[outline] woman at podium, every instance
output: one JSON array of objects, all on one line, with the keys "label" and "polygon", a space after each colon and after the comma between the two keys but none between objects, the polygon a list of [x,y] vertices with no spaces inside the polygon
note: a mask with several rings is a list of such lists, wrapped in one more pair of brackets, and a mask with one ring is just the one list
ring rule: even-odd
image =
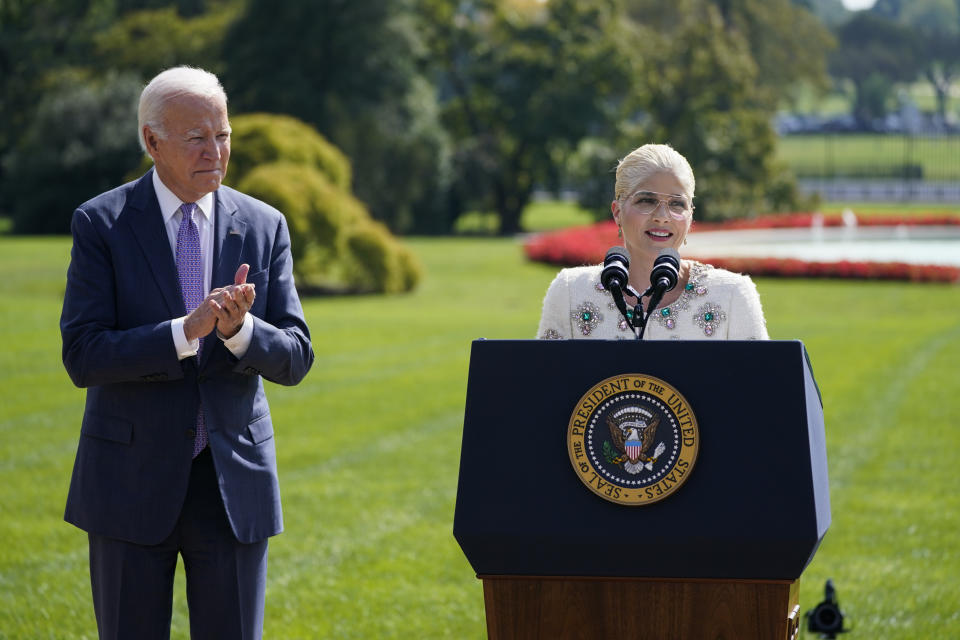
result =
[{"label": "woman at podium", "polygon": [[[692,223],[695,180],[691,167],[684,157],[669,145],[647,144],[636,149],[619,163],[616,171],[615,196],[610,208],[629,257],[629,285],[637,294],[647,290],[653,265],[663,249],[668,248],[681,252]],[[749,277],[695,261],[680,258],[677,284],[648,315],[644,339],[723,340],[769,339],[756,286]],[[634,338],[634,330],[618,309],[611,294],[601,283],[602,264],[562,269],[549,287],[544,300],[538,335],[542,339],[603,339]],[[624,295],[628,310],[636,307],[638,299],[629,292]],[[639,302],[647,309],[648,301],[645,295]]]}]

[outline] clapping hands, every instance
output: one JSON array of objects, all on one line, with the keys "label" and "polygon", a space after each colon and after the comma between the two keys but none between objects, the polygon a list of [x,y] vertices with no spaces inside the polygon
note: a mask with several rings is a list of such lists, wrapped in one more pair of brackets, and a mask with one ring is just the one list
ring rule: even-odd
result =
[{"label": "clapping hands", "polygon": [[198,307],[187,316],[183,325],[185,337],[190,340],[205,336],[217,329],[223,338],[233,337],[239,330],[244,321],[245,315],[255,300],[255,284],[245,282],[249,269],[249,264],[241,264],[236,273],[234,284],[212,290]]}]

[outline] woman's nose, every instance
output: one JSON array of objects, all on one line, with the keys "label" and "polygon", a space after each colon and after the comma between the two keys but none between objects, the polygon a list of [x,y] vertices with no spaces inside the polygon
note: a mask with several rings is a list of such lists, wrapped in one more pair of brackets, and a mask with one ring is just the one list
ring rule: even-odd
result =
[{"label": "woman's nose", "polygon": [[666,204],[663,200],[659,200],[657,204],[654,209],[650,214],[654,219],[661,220],[668,220],[671,218]]}]

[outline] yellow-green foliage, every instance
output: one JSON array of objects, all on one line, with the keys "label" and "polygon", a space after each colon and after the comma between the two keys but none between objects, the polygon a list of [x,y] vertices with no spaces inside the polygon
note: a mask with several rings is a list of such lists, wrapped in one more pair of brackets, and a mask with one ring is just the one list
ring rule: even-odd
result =
[{"label": "yellow-green foliage", "polygon": [[[290,116],[275,114],[254,113],[231,116],[231,153],[225,183],[231,186],[238,186],[250,171],[267,163],[284,162],[311,167],[324,174],[329,181],[346,192],[351,188],[352,174],[348,158],[337,148],[310,126]],[[150,156],[145,153],[138,168],[126,177],[132,181],[144,174],[153,164]]]},{"label": "yellow-green foliage", "polygon": [[[386,227],[372,219],[365,205],[350,193],[351,167],[345,155],[311,127],[289,116],[266,114],[249,114],[231,117],[232,140],[227,182],[241,191],[274,206],[286,216],[290,231],[295,274],[298,282],[304,289],[318,288],[364,292],[390,293],[411,291],[420,280],[422,270],[414,255],[395,238]],[[140,175],[150,167],[149,156],[131,179]]]},{"label": "yellow-green foliage", "polygon": [[265,164],[280,161],[315,168],[325,175],[330,182],[343,190],[350,190],[352,177],[349,161],[344,154],[310,126],[290,116],[273,114],[255,113],[231,117],[232,139],[230,164],[227,178],[228,184],[240,184],[246,175],[255,168]]},{"label": "yellow-green foliage", "polygon": [[353,266],[348,272],[348,282],[358,288],[363,288],[366,283],[378,283],[384,293],[406,292],[415,286],[421,276],[421,268],[414,254],[404,246],[398,243],[383,223],[367,219],[348,229],[345,240]]},{"label": "yellow-green foliage", "polygon": [[342,249],[342,231],[349,222],[366,214],[362,205],[353,196],[331,184],[325,175],[310,166],[277,162],[261,165],[252,170],[237,186],[240,191],[269,203],[284,213],[289,225],[293,255],[298,275],[305,276],[316,269],[328,267],[330,262]]},{"label": "yellow-green foliage", "polygon": [[288,221],[297,280],[306,287],[343,288],[354,291],[390,293],[408,291],[415,287],[421,276],[421,269],[415,257],[381,224],[372,220],[366,207],[349,192],[350,166],[344,155],[310,127],[290,117],[255,114],[232,118],[233,138],[229,175],[239,190],[274,206],[285,214]]}]

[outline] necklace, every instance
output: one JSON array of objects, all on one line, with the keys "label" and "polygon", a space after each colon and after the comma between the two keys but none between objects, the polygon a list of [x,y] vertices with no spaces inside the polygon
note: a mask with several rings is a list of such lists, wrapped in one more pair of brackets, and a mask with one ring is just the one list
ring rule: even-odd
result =
[{"label": "necklace", "polygon": [[[697,262],[692,262],[687,283],[676,300],[669,305],[659,307],[651,311],[649,320],[655,319],[660,326],[669,331],[674,330],[683,311],[689,309],[692,302],[698,298],[706,295],[708,290],[704,283],[706,273],[713,267]],[[703,329],[705,335],[709,336],[713,334],[718,323],[725,319],[725,313],[711,304],[702,305],[693,321]],[[631,330],[626,320],[621,318],[618,324],[619,330],[625,332]],[[633,322],[633,310],[628,307],[628,318]],[[616,309],[616,305],[612,301],[607,306],[611,309]],[[598,282],[597,290],[604,290]]]}]

